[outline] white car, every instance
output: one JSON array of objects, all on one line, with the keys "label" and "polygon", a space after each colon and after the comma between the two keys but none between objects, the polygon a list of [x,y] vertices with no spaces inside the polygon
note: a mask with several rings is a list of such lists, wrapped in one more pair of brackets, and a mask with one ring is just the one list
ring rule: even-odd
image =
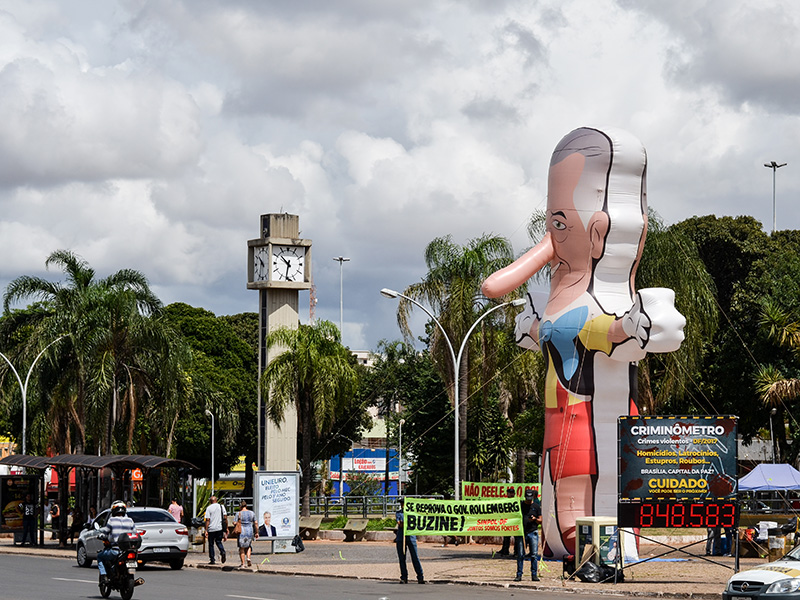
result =
[{"label": "white car", "polygon": [[[168,563],[172,569],[182,569],[189,546],[188,529],[183,524],[176,522],[169,512],[160,508],[140,507],[132,507],[127,510],[127,514],[134,522],[142,541],[138,554],[139,564],[155,561]],[[100,513],[90,527],[83,529],[77,541],[77,564],[82,567],[89,567],[103,548],[103,542],[99,538],[100,528],[104,527],[111,512],[107,510]]]},{"label": "white car", "polygon": [[752,599],[767,600],[781,600],[785,599],[800,600],[800,546],[797,546],[780,559],[734,575],[729,581],[723,594],[723,600],[748,600]]}]

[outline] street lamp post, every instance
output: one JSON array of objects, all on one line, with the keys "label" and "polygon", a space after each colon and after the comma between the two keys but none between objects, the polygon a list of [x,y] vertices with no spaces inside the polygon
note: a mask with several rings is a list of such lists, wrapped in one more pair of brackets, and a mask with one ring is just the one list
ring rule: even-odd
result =
[{"label": "street lamp post", "polygon": [[773,433],[773,417],[777,412],[777,408],[772,408],[770,414],[770,438],[772,449],[772,463],[775,464],[776,460],[775,441]]},{"label": "street lamp post", "polygon": [[333,261],[338,261],[340,266],[340,328],[340,335],[343,339],[343,263],[350,261],[350,258],[339,256],[337,257],[333,257]]},{"label": "street lamp post", "polygon": [[787,163],[778,164],[774,160],[769,163],[765,163],[764,166],[773,170],[773,223],[772,232],[774,233],[776,229],[776,195],[775,191],[776,183],[776,173],[777,169],[787,165]]},{"label": "street lamp post", "polygon": [[211,441],[211,495],[214,496],[215,494],[215,480],[216,476],[215,469],[215,419],[214,415],[210,410],[206,409],[205,412],[206,415],[211,417],[212,424]]},{"label": "street lamp post", "polygon": [[472,325],[464,337],[458,355],[455,354],[452,344],[443,326],[430,310],[412,298],[388,288],[384,288],[379,292],[386,298],[403,298],[420,308],[435,322],[442,334],[448,346],[451,356],[454,372],[454,414],[455,436],[454,494],[456,500],[460,500],[460,459],[459,452],[460,448],[459,429],[459,407],[460,403],[459,392],[459,375],[461,359],[468,340],[471,334],[480,322],[493,312],[508,305],[521,306],[525,304],[525,299],[517,299],[494,306],[479,317]]},{"label": "street lamp post", "polygon": [[402,496],[403,469],[402,440],[402,427],[405,422],[405,419],[400,419],[399,424],[399,431],[398,454],[398,496]]},{"label": "street lamp post", "polygon": [[22,424],[22,455],[26,455],[26,438],[27,406],[27,391],[30,378],[34,367],[38,360],[42,357],[46,350],[66,336],[61,336],[48,344],[36,357],[33,361],[30,366],[24,382],[24,384],[18,372],[6,355],[0,352],[0,355],[7,363],[16,377],[20,387],[21,391],[23,407]]},{"label": "street lamp post", "polygon": [[[344,474],[344,458],[347,451],[339,453],[339,457],[340,461],[339,468],[339,499],[341,503],[343,496]],[[351,456],[354,452],[354,447],[356,443],[350,438],[340,433],[335,435],[333,439],[339,438],[347,440],[351,445]]]}]

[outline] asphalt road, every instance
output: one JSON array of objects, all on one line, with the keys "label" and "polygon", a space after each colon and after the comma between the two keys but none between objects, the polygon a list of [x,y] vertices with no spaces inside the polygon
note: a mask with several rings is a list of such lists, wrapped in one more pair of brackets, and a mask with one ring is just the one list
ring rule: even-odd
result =
[{"label": "asphalt road", "polygon": [[[399,598],[436,598],[468,600],[530,597],[532,592],[525,590],[438,584],[419,585],[415,583],[404,585],[395,582],[369,581],[323,577],[300,577],[198,569],[185,569],[173,572],[168,567],[148,566],[138,570],[147,583],[135,590],[134,599],[143,600],[322,600],[393,600]],[[77,567],[73,560],[26,556],[4,555],[0,559],[0,600],[36,600],[100,598],[97,583],[97,568],[87,569]],[[536,592],[537,597],[581,600],[599,596]],[[110,598],[118,600],[120,595],[113,591]]]}]

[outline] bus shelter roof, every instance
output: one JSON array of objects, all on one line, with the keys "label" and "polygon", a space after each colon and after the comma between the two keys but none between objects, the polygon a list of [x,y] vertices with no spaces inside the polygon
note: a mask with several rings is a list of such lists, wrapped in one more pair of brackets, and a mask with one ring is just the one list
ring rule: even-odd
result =
[{"label": "bus shelter roof", "polygon": [[186,461],[150,455],[104,455],[100,456],[80,454],[61,454],[50,457],[43,457],[15,454],[0,458],[0,465],[16,466],[35,469],[44,469],[48,467],[70,467],[90,469],[115,468],[139,468],[148,469],[168,467],[197,470],[196,466]]}]

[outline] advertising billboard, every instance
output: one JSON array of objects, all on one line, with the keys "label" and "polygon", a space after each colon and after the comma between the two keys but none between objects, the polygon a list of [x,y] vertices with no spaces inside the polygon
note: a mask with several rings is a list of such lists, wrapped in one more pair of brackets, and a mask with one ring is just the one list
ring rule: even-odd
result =
[{"label": "advertising billboard", "polygon": [[728,499],[735,497],[737,490],[736,461],[737,445],[737,418],[732,416],[624,416],[619,418],[619,498],[621,502],[635,500],[678,500]]},{"label": "advertising billboard", "polygon": [[3,511],[0,515],[0,532],[22,531],[23,526],[21,505],[26,495],[30,494],[33,499],[37,498],[37,477],[31,476],[11,475],[13,476],[0,476],[0,507]]},{"label": "advertising billboard", "polygon": [[[268,535],[279,539],[292,540],[299,533],[299,474],[295,472],[277,472],[255,471],[254,476],[254,508],[259,524],[269,527]],[[275,551],[295,551],[286,544],[275,545]]]},{"label": "advertising billboard", "polygon": [[737,418],[732,416],[625,416],[619,418],[618,525],[625,527],[654,528],[734,528],[738,521],[736,462],[737,458]]}]

